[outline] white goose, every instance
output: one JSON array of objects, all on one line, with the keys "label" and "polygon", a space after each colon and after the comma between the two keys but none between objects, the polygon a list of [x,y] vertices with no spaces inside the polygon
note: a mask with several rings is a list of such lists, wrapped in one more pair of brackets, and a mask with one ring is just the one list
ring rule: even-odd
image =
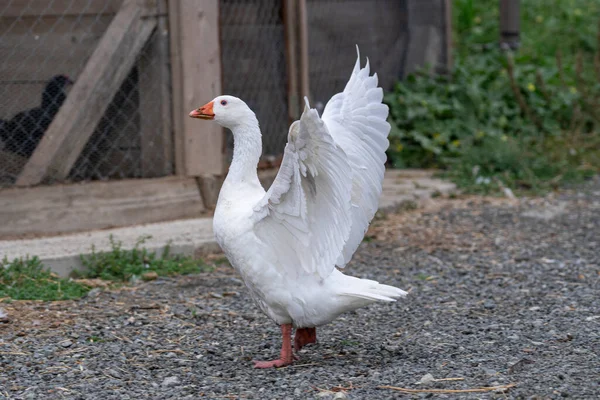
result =
[{"label": "white goose", "polygon": [[270,189],[266,193],[257,177],[257,165],[262,151],[261,134],[256,116],[242,100],[232,96],[220,96],[190,113],[190,117],[213,120],[232,131],[234,138],[233,159],[219,195],[213,221],[216,238],[232,265],[241,275],[253,298],[263,312],[281,326],[283,341],[280,358],[273,361],[255,361],[255,368],[279,367],[291,364],[294,358],[291,342],[292,327],[297,328],[293,343],[296,351],[306,344],[316,342],[316,327],[330,322],[342,313],[362,307],[376,301],[391,301],[407,294],[400,289],[373,281],[345,275],[335,267],[344,267],[360,244],[377,208],[382,186],[390,126],[387,122],[388,107],[382,103],[383,91],[377,86],[377,75],[369,76],[369,62],[361,69],[359,56],[351,76],[343,92],[331,97],[320,119],[317,110],[309,108],[308,101],[300,119],[291,125],[281,167]]}]

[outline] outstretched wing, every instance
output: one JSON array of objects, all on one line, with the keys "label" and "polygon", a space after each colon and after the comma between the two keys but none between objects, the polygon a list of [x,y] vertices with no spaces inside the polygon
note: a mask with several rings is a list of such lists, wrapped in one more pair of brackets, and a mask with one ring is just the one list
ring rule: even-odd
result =
[{"label": "outstretched wing", "polygon": [[315,274],[323,279],[333,271],[335,263],[346,243],[351,229],[351,200],[352,180],[350,164],[345,153],[335,142],[315,109],[310,109],[306,100],[306,106],[300,120],[293,123],[290,128],[281,166],[276,178],[264,197],[254,208],[255,232],[265,245],[263,251],[269,251],[269,259],[292,276]]},{"label": "outstretched wing", "polygon": [[382,103],[383,91],[377,85],[377,75],[369,76],[369,63],[362,70],[358,59],[351,76],[343,92],[333,96],[326,106],[322,120],[315,109],[309,109],[308,100],[300,120],[293,123],[290,129],[281,168],[274,182],[264,197],[254,208],[255,232],[265,245],[263,251],[269,251],[271,260],[290,275],[315,274],[322,278],[328,276],[336,265],[343,266],[348,262],[359,245],[377,209],[382,186],[390,126],[387,122],[388,108]]},{"label": "outstretched wing", "polygon": [[386,158],[385,152],[389,146],[388,135],[391,127],[386,120],[388,115],[388,107],[382,103],[383,91],[378,85],[377,73],[369,77],[369,60],[364,68],[360,69],[360,53],[351,76],[343,92],[332,97],[325,107],[322,118],[335,142],[345,151],[352,171],[351,212],[351,229],[349,237],[336,264],[342,268],[350,259],[360,244],[377,209],[382,189]]}]

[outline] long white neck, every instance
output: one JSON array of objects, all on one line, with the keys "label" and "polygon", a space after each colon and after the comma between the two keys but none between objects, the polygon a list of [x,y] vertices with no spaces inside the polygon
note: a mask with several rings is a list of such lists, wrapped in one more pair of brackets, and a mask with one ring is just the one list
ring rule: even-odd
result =
[{"label": "long white neck", "polygon": [[252,114],[252,118],[248,118],[245,122],[231,128],[234,138],[234,144],[233,157],[226,180],[227,184],[243,184],[260,185],[257,173],[257,167],[262,151],[262,142],[260,129],[256,117]]}]

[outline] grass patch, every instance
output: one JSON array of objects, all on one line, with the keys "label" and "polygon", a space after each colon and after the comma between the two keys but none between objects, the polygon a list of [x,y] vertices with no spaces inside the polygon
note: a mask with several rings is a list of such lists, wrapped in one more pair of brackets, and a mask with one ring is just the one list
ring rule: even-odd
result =
[{"label": "grass patch", "polygon": [[45,268],[37,257],[21,259],[15,259],[11,262],[5,257],[0,263],[0,298],[9,298],[13,300],[43,300],[48,301],[76,299],[86,295],[90,288],[69,279],[60,278]]},{"label": "grass patch", "polygon": [[101,343],[106,341],[106,340],[98,336],[93,335],[95,336],[89,336],[88,341],[91,343]]},{"label": "grass patch", "polygon": [[[134,281],[147,272],[153,272],[160,276],[170,276],[195,273],[211,270],[211,267],[198,260],[188,257],[171,254],[168,245],[160,255],[141,247],[149,237],[143,237],[138,240],[134,249],[128,250],[123,249],[121,243],[110,237],[111,251],[104,253],[98,253],[92,247],[92,253],[88,256],[81,256],[82,261],[87,270],[83,272],[76,272],[72,273],[72,278],[97,278],[120,283]],[[48,301],[78,299],[87,294],[91,288],[76,280],[61,278],[46,268],[37,257],[28,258],[9,261],[6,257],[0,263],[0,298],[5,301],[20,300],[41,300]]]},{"label": "grass patch", "polygon": [[86,278],[98,278],[111,281],[126,282],[134,280],[147,272],[154,272],[159,276],[168,276],[192,274],[210,270],[211,268],[202,261],[190,257],[170,254],[170,246],[166,246],[162,253],[158,254],[142,247],[144,243],[150,236],[141,237],[137,242],[134,248],[130,250],[123,249],[121,243],[110,236],[111,251],[97,253],[92,246],[92,254],[80,257],[87,270],[81,275]]},{"label": "grass patch", "polygon": [[414,276],[419,280],[424,281],[428,280],[430,277],[430,275],[422,273],[418,273],[418,274]]}]

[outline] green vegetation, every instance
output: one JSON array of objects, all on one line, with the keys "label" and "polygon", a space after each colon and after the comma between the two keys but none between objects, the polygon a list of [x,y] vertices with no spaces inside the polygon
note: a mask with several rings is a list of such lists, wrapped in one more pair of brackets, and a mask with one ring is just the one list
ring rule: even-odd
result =
[{"label": "green vegetation", "polygon": [[159,255],[142,247],[143,243],[149,238],[148,236],[140,238],[132,250],[126,250],[122,248],[122,243],[115,240],[110,236],[111,251],[104,253],[97,253],[93,247],[90,255],[81,257],[83,264],[86,268],[86,272],[82,275],[86,278],[99,278],[112,281],[126,282],[139,277],[143,274],[149,272],[154,272],[159,276],[169,276],[196,273],[209,270],[209,267],[200,260],[196,260],[191,257],[170,254],[170,249],[167,245],[163,252]]},{"label": "green vegetation", "polygon": [[16,300],[44,300],[48,301],[76,299],[85,295],[91,289],[86,286],[71,280],[58,277],[47,269],[45,269],[37,257],[9,261],[6,257],[0,263],[0,298]]},{"label": "green vegetation", "polygon": [[600,14],[600,4],[595,0],[531,0],[521,3],[521,47],[513,54],[498,49],[498,0],[457,0],[453,2],[455,54],[454,69],[448,76],[433,76],[426,71],[422,71],[397,84],[394,92],[387,95],[392,125],[389,159],[395,167],[437,167],[467,191],[483,193],[492,193],[504,187],[522,191],[543,191],[552,189],[562,183],[576,181],[597,172],[600,167],[600,35],[597,31]]},{"label": "green vegetation", "polygon": [[[92,247],[92,254],[88,256],[82,256],[82,262],[88,271],[73,274],[73,278],[98,278],[120,283],[142,278],[144,273],[155,272],[154,279],[158,276],[168,276],[195,273],[211,269],[200,260],[196,260],[191,257],[178,256],[170,254],[168,245],[160,256],[141,247],[148,237],[141,237],[133,250],[124,250],[121,243],[116,241],[111,236],[111,251],[104,253],[97,253]],[[86,286],[86,282],[73,279],[60,278],[43,266],[38,257],[10,260],[6,258],[0,262],[0,299],[7,301],[14,300],[43,300],[47,301],[77,299],[87,294],[91,288]]]}]

